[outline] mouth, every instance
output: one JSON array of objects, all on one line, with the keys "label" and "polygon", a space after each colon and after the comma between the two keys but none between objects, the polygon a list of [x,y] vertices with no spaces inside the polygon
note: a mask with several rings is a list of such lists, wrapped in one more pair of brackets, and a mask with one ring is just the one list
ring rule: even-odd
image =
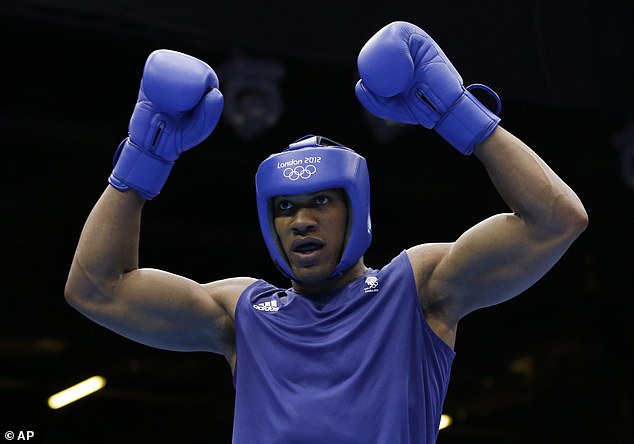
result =
[{"label": "mouth", "polygon": [[313,238],[307,238],[303,239],[294,241],[291,245],[291,250],[292,252],[301,256],[308,256],[322,249],[324,246],[323,242]]}]

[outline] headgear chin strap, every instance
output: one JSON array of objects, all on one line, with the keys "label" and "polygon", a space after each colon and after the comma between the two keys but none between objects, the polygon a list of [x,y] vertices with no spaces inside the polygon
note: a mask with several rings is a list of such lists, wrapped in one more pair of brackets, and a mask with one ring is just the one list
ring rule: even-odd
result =
[{"label": "headgear chin strap", "polygon": [[369,175],[365,158],[348,148],[321,136],[308,135],[289,145],[284,151],[271,155],[260,164],[256,174],[256,198],[260,227],[271,258],[279,270],[292,280],[299,280],[292,271],[282,248],[274,224],[273,217],[272,198],[283,195],[308,194],[331,188],[340,188],[345,191],[348,201],[348,226],[345,245],[340,260],[330,278],[337,277],[351,267],[363,256],[371,242],[370,195]]}]

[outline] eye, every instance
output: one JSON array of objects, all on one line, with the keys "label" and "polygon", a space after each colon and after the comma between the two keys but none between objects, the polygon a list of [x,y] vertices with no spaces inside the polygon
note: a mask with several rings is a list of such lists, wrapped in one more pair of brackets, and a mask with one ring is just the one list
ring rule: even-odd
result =
[{"label": "eye", "polygon": [[292,209],[293,208],[293,204],[290,201],[286,200],[279,200],[276,206],[278,210],[281,211],[288,211]]},{"label": "eye", "polygon": [[325,195],[319,195],[314,198],[314,203],[318,205],[323,205],[329,203],[331,200],[329,196]]}]

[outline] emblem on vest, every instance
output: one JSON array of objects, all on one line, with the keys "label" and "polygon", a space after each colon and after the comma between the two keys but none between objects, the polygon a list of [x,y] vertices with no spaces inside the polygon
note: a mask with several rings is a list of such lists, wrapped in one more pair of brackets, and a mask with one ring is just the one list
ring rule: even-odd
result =
[{"label": "emblem on vest", "polygon": [[277,300],[273,299],[273,300],[256,304],[253,304],[253,308],[260,311],[276,312],[278,311],[280,307],[278,305]]},{"label": "emblem on vest", "polygon": [[371,293],[378,292],[379,290],[379,285],[378,278],[375,276],[370,276],[365,279],[365,283],[364,292],[367,293]]}]

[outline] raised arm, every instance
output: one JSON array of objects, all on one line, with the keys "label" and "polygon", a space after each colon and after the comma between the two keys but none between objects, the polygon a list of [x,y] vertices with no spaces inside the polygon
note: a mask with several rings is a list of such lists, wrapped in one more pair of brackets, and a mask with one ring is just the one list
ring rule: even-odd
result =
[{"label": "raised arm", "polygon": [[[409,251],[415,269],[429,272],[427,279],[420,281],[421,295],[426,295],[439,306],[449,318],[456,321],[475,309],[500,303],[521,293],[542,277],[562,256],[587,225],[587,215],[578,197],[537,154],[517,138],[499,126],[490,137],[475,147],[474,153],[484,165],[494,185],[512,212],[490,217],[465,232],[456,242],[439,247],[421,245]],[[441,251],[432,270],[424,268],[427,251],[435,247]]]},{"label": "raised arm", "polygon": [[251,279],[233,279],[202,285],[186,278],[158,270],[139,268],[138,256],[141,213],[146,201],[158,195],[175,161],[182,152],[198,144],[212,132],[221,114],[223,102],[214,71],[202,61],[180,53],[162,50],[152,53],[146,63],[138,101],[130,122],[129,136],[118,149],[118,157],[107,187],[88,217],[81,234],[66,283],[65,296],[69,304],[94,321],[130,339],[155,347],[174,350],[205,350],[221,353],[231,360],[233,339],[232,305]]},{"label": "raised arm", "polygon": [[587,225],[587,215],[578,197],[534,152],[517,138],[499,126],[500,118],[479,102],[463,84],[460,75],[434,40],[420,28],[408,22],[393,22],[378,31],[364,46],[359,54],[358,65],[361,78],[356,86],[357,97],[368,110],[379,117],[422,126],[435,131],[463,155],[475,155],[484,165],[498,191],[512,212],[496,215],[476,225],[452,243],[418,245],[408,250],[425,316],[436,333],[448,343],[453,345],[457,323],[466,314],[478,308],[502,302],[522,292],[544,275],[556,262]]}]

